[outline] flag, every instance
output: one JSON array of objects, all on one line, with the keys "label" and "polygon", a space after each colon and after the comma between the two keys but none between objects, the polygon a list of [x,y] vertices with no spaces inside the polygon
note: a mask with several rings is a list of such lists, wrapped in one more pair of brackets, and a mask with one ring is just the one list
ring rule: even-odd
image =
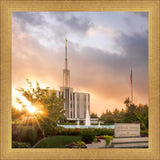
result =
[{"label": "flag", "polygon": [[131,67],[130,79],[130,84],[132,88],[132,69]]}]

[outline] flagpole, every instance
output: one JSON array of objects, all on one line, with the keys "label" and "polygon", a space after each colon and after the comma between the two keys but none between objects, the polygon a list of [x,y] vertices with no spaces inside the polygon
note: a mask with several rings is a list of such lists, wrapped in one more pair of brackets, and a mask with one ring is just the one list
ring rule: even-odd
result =
[{"label": "flagpole", "polygon": [[131,101],[133,104],[133,82],[132,78],[133,80],[132,75],[132,66],[131,69],[131,73],[130,77],[131,85]]},{"label": "flagpole", "polygon": [[131,100],[133,104],[133,84],[132,82],[131,93]]}]

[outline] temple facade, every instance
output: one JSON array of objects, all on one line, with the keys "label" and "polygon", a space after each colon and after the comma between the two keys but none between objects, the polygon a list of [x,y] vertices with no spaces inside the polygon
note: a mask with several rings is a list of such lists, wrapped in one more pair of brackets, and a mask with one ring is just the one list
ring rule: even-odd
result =
[{"label": "temple facade", "polygon": [[68,68],[67,48],[67,39],[65,39],[65,68],[63,70],[63,87],[60,87],[60,88],[59,92],[57,89],[56,94],[58,98],[61,94],[64,99],[65,99],[64,108],[66,110],[65,115],[68,121],[69,120],[75,120],[79,119],[84,120],[86,118],[86,114],[89,113],[90,115],[90,95],[89,93],[75,92],[74,93],[73,88],[70,87],[70,70]]}]

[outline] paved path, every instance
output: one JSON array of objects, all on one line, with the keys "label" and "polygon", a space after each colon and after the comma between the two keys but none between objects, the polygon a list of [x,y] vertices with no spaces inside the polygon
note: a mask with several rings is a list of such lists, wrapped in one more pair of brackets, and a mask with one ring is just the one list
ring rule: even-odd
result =
[{"label": "paved path", "polygon": [[102,142],[92,142],[92,144],[86,144],[87,148],[95,148],[93,149],[98,148],[105,148],[106,146],[106,141],[103,139],[99,140]]},{"label": "paved path", "polygon": [[125,143],[129,142],[127,143],[132,142],[132,143],[135,142],[148,142],[148,137],[134,137],[136,138],[132,137],[134,138],[113,138],[113,143]]},{"label": "paved path", "polygon": [[133,137],[131,138],[113,138],[112,143],[113,148],[144,148],[148,147],[148,137]]}]

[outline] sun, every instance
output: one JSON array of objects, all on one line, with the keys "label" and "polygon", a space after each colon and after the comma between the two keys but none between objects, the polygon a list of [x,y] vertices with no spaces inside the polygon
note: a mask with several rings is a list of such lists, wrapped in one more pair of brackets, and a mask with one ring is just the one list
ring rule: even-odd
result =
[{"label": "sun", "polygon": [[[34,115],[35,114],[46,114],[40,109],[42,109],[42,105],[37,105],[36,103],[36,106],[34,106],[31,104],[32,103],[28,101],[25,97],[21,96],[19,98],[24,106],[25,106],[25,109],[30,113]],[[22,106],[21,108],[18,109],[21,110],[22,110]],[[18,108],[17,106],[16,108]]]},{"label": "sun", "polygon": [[30,103],[25,97],[20,97],[21,100],[24,105],[25,105],[28,112],[34,114],[37,112],[37,108],[31,105],[31,101]]},{"label": "sun", "polygon": [[26,108],[29,112],[33,114],[36,113],[37,110],[36,109],[34,106],[27,106],[27,108]]}]

